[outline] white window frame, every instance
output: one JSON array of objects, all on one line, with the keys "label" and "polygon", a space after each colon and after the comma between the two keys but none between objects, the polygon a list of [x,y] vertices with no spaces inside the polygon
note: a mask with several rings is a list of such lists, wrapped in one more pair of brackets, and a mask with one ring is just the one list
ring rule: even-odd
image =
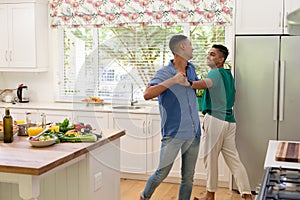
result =
[{"label": "white window frame", "polygon": [[[52,49],[50,52],[50,57],[52,58],[50,62],[53,71],[52,72],[54,75],[54,89],[55,95],[54,93],[54,98],[56,102],[75,102],[71,99],[61,99],[59,95],[60,78],[61,74],[60,67],[63,66],[63,49],[61,48],[63,39],[63,30],[61,29],[51,29],[50,34],[50,48]],[[225,29],[225,45],[229,50],[230,54],[227,60],[228,61],[232,63],[232,59],[234,55],[233,46],[234,48],[233,37],[233,27],[228,25]],[[184,32],[185,35],[189,35],[190,31],[190,27],[185,25]]]}]

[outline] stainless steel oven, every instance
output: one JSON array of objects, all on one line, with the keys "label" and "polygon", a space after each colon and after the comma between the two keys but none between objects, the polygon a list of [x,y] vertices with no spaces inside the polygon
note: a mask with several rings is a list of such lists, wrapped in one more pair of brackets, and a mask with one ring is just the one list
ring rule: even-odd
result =
[{"label": "stainless steel oven", "polygon": [[300,200],[300,164],[298,169],[270,167],[265,169],[265,171],[263,179],[259,193],[256,197],[255,200]]}]

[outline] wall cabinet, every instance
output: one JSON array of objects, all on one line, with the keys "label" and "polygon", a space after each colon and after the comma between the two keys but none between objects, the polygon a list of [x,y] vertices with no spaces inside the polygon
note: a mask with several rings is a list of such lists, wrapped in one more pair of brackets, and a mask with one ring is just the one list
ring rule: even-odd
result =
[{"label": "wall cabinet", "polygon": [[44,4],[31,2],[27,3],[12,3],[7,4],[0,1],[0,22],[1,26],[0,33],[0,71],[36,72],[45,71],[48,69],[48,37],[47,0]]},{"label": "wall cabinet", "polygon": [[257,0],[245,0],[241,1],[237,0],[235,2],[236,7],[235,26],[236,30],[236,34],[287,34],[287,27],[286,16],[293,11],[300,8],[300,0],[263,0],[265,1]]}]

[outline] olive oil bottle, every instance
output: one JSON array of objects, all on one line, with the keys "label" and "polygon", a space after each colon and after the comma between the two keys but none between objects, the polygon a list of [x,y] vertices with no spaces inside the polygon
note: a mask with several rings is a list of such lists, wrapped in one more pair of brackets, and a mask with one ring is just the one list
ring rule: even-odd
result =
[{"label": "olive oil bottle", "polygon": [[11,114],[10,116],[10,111],[8,107],[6,107],[5,110],[5,114],[3,118],[3,126],[4,136],[4,140],[3,138],[4,143],[9,143],[13,142],[13,120]]}]

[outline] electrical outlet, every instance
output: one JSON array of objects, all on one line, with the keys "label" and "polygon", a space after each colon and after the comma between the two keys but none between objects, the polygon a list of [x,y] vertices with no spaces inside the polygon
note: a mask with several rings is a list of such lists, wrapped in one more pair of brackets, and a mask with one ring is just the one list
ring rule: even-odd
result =
[{"label": "electrical outlet", "polygon": [[99,172],[95,174],[94,177],[94,191],[96,191],[100,189],[102,187],[103,183],[102,176],[102,172]]}]

